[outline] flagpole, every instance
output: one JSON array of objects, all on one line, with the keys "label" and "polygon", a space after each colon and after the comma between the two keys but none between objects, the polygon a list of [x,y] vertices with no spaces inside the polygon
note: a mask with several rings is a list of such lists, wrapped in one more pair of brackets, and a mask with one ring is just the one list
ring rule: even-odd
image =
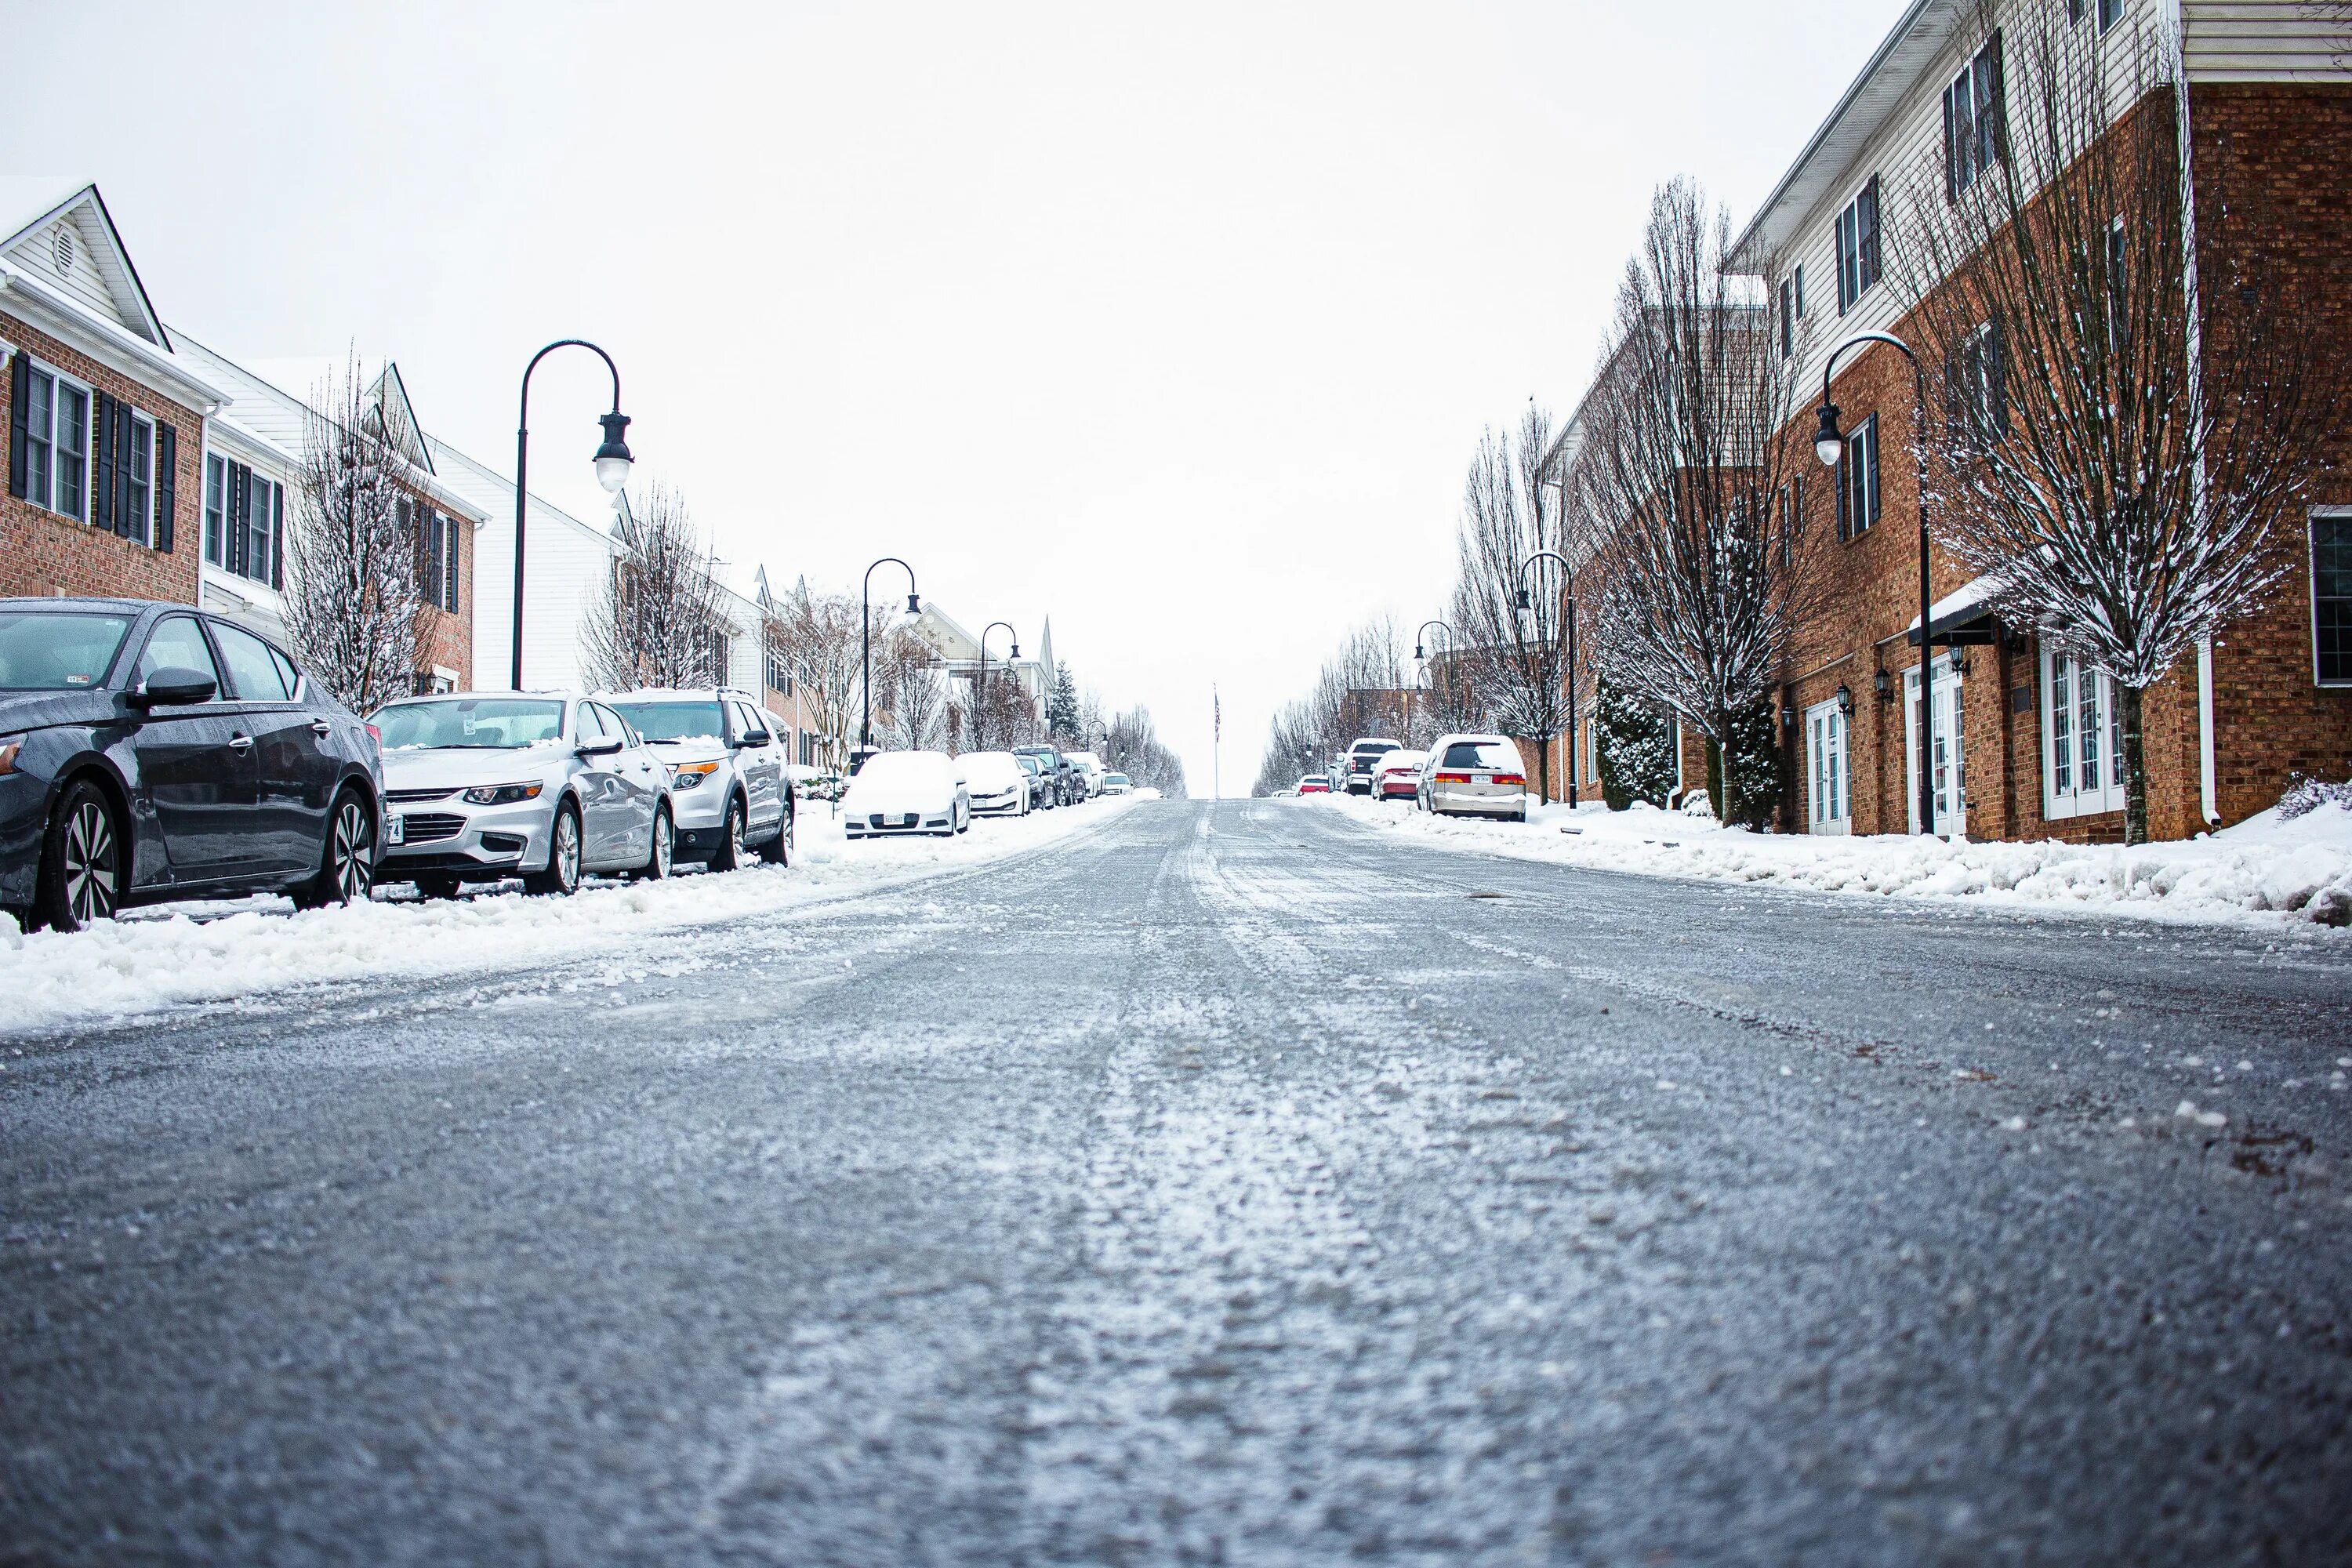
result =
[{"label": "flagpole", "polygon": [[1215,686],[1213,682],[1213,805],[1221,798],[1221,744],[1222,724],[1221,701]]}]

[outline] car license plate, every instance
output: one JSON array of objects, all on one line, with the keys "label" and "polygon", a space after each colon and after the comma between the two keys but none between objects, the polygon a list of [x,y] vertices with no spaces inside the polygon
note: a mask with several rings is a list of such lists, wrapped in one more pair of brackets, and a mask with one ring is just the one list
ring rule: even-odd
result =
[{"label": "car license plate", "polygon": [[386,840],[388,845],[398,846],[404,843],[404,817],[399,815],[391,815],[386,821]]},{"label": "car license plate", "polygon": [[1474,784],[1486,785],[1491,785],[1495,779],[1491,773],[1473,773],[1471,781]]}]

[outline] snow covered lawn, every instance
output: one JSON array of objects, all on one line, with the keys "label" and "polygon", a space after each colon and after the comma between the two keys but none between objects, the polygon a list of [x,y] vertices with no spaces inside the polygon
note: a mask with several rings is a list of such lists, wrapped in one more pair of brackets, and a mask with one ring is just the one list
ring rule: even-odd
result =
[{"label": "snow covered lawn", "polygon": [[1719,826],[1710,818],[1642,807],[1618,814],[1589,805],[1572,814],[1564,805],[1540,808],[1527,825],[1431,816],[1397,805],[1339,795],[1302,798],[1298,809],[1335,811],[1374,828],[1450,847],[1643,874],[1786,885],[1815,889],[1919,899],[1953,898],[1990,903],[2203,922],[2339,926],[2352,919],[2352,807],[2330,803],[2283,823],[2274,808],[2210,837],[2132,847],[2055,843],[1955,843],[1913,837],[1841,837],[1762,835]]},{"label": "snow covered lawn", "polygon": [[404,889],[366,905],[296,913],[284,899],[156,907],[78,934],[17,933],[14,922],[0,917],[0,1037],[145,1016],[176,1006],[254,1001],[320,983],[384,978],[416,979],[489,973],[629,948],[640,959],[669,933],[725,924],[887,889],[933,873],[977,866],[1084,832],[1134,807],[1131,796],[1011,819],[982,818],[958,837],[847,841],[823,803],[804,803],[797,832],[798,855],[788,869],[757,866],[725,875],[688,871],[656,884],[593,880],[572,899],[527,897],[515,887],[442,902],[415,901]]}]

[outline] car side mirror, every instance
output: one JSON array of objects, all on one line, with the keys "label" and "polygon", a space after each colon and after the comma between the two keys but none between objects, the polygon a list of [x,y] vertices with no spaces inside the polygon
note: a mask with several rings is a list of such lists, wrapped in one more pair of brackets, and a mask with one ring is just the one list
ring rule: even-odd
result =
[{"label": "car side mirror", "polygon": [[133,689],[129,698],[133,706],[143,710],[158,706],[175,706],[200,703],[213,700],[218,689],[217,679],[184,667],[169,667],[158,669]]},{"label": "car side mirror", "polygon": [[582,743],[575,748],[575,755],[584,757],[616,755],[623,748],[624,742],[618,738],[606,738],[601,740]]},{"label": "car side mirror", "polygon": [[772,735],[766,729],[756,729],[745,732],[733,742],[735,749],[763,747],[771,743]]}]

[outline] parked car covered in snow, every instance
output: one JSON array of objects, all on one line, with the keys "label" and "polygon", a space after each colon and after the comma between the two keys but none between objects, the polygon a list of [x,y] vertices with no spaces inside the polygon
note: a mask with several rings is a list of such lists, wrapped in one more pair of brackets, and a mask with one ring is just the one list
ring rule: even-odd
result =
[{"label": "parked car covered in snow", "polygon": [[927,833],[945,837],[966,831],[971,822],[971,805],[965,786],[959,779],[955,760],[938,751],[881,752],[869,756],[851,781],[842,801],[844,831],[848,838]]},{"label": "parked car covered in snow", "polygon": [[1331,788],[1328,776],[1321,774],[1309,774],[1302,776],[1296,788],[1296,794],[1302,796],[1309,795],[1330,793]]},{"label": "parked car covered in snow", "polygon": [[1133,787],[1128,775],[1122,773],[1111,772],[1104,774],[1103,793],[1107,795],[1122,795],[1131,793]]},{"label": "parked car covered in snow", "polygon": [[1347,758],[1344,788],[1349,795],[1370,795],[1373,793],[1376,764],[1381,757],[1401,748],[1396,741],[1374,737],[1363,737],[1352,742]]},{"label": "parked car covered in snow", "polygon": [[1067,753],[1067,761],[1080,782],[1079,799],[1093,798],[1102,793],[1104,768],[1098,757],[1090,752],[1082,751]]},{"label": "parked car covered in snow", "polygon": [[1007,751],[985,751],[964,753],[956,759],[972,816],[1025,816],[1030,808],[1031,773],[1023,767],[1021,760]]},{"label": "parked car covered in snow", "polygon": [[1053,745],[1041,744],[1014,748],[1016,753],[1035,756],[1052,777],[1056,805],[1068,805],[1085,797],[1085,785],[1070,761]]},{"label": "parked car covered in snow", "polygon": [[1429,753],[1416,750],[1399,749],[1381,754],[1375,765],[1370,794],[1376,801],[1400,800],[1415,801],[1419,791],[1421,772]]},{"label": "parked car covered in snow", "polygon": [[286,891],[304,907],[367,897],[373,874],[383,784],[375,742],[362,722],[278,648],[243,627],[180,605],[93,598],[0,598],[0,907],[30,923],[74,931],[141,902]]},{"label": "parked car covered in snow", "polygon": [[573,691],[464,693],[404,699],[378,709],[369,721],[382,733],[388,811],[379,879],[413,882],[426,897],[454,897],[461,883],[520,876],[531,892],[570,895],[591,870],[656,879],[668,875],[675,843],[666,768],[628,723],[611,709]]},{"label": "parked car covered in snow", "polygon": [[1050,809],[1057,804],[1055,779],[1043,759],[1030,752],[1018,751],[1012,753],[1028,779],[1031,809]]},{"label": "parked car covered in snow", "polygon": [[1527,790],[1524,764],[1512,740],[1492,733],[1456,733],[1442,736],[1433,744],[1422,775],[1420,805],[1438,816],[1487,816],[1526,821]]},{"label": "parked car covered in snow", "polygon": [[677,859],[707,863],[713,870],[731,870],[748,863],[753,852],[772,865],[788,863],[793,841],[793,800],[785,784],[785,751],[753,695],[737,689],[719,688],[683,690],[645,689],[597,698],[637,731],[667,768]]}]

